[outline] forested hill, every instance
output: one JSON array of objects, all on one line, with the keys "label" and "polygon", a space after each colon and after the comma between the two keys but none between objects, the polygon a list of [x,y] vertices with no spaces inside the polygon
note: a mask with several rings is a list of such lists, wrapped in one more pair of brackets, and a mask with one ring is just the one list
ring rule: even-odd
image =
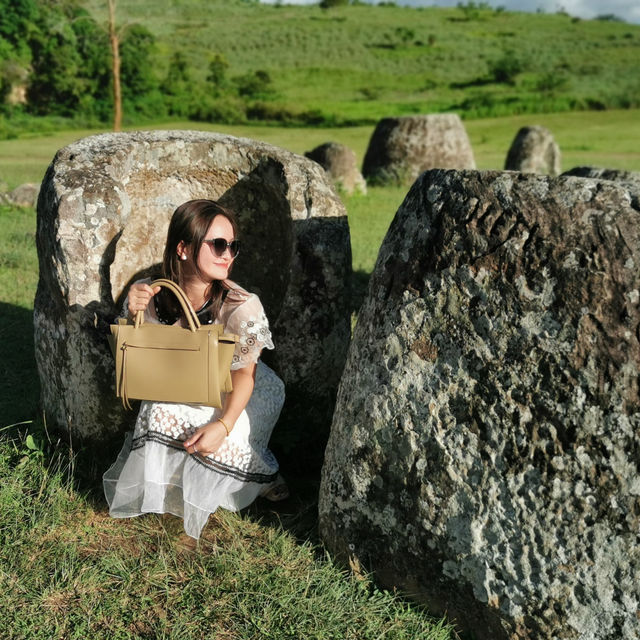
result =
[{"label": "forested hill", "polygon": [[[372,123],[384,115],[456,111],[466,118],[529,112],[640,107],[640,83],[636,72],[640,54],[640,26],[623,23],[610,16],[586,22],[563,13],[531,14],[508,12],[470,1],[452,9],[353,4],[324,9],[319,6],[266,5],[247,0],[117,0],[116,14],[120,39],[125,124],[172,117],[228,122],[257,120],[312,125]],[[108,35],[107,0],[0,0],[0,51],[5,117],[21,113],[59,115],[108,121],[112,111],[111,58]]]}]

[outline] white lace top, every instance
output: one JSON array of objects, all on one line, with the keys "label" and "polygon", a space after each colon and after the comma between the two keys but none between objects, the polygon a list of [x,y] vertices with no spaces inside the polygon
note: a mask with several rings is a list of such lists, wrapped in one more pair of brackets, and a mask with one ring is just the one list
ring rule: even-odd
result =
[{"label": "white lace top", "polygon": [[239,338],[234,354],[231,369],[235,370],[257,362],[263,348],[274,349],[268,322],[262,305],[257,295],[248,292],[234,284],[226,299],[245,297],[244,302],[238,303],[225,301],[219,315],[219,320],[224,326],[226,331],[237,334]]}]

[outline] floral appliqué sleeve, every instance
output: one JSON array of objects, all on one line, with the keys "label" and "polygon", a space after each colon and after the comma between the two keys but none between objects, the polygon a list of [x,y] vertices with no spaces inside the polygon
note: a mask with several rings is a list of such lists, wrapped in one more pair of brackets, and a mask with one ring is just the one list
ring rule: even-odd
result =
[{"label": "floral appliqu\u00e9 sleeve", "polygon": [[263,348],[274,349],[268,322],[262,305],[258,297],[254,294],[250,294],[246,300],[232,310],[225,323],[226,332],[235,333],[240,337],[236,345],[231,367],[233,371],[257,362]]}]

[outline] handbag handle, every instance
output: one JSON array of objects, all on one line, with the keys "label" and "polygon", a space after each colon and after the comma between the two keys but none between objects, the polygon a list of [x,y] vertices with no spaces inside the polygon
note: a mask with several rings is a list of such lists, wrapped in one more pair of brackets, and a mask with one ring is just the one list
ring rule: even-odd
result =
[{"label": "handbag handle", "polygon": [[[167,288],[176,296],[181,306],[188,323],[190,330],[194,332],[201,327],[200,322],[186,294],[177,284],[170,280],[161,278],[154,281],[150,284],[151,288],[158,286]],[[144,311],[138,310],[135,316],[135,327],[137,328],[144,323]]]}]

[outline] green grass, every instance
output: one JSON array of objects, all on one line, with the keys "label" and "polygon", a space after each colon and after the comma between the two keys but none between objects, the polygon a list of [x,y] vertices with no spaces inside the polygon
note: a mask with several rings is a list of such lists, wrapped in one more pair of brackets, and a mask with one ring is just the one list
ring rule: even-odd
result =
[{"label": "green grass", "polygon": [[49,640],[53,638],[129,639],[268,638],[366,639],[371,638],[449,640],[454,636],[450,628],[389,592],[378,591],[367,577],[348,575],[311,543],[298,541],[290,527],[293,517],[276,518],[253,513],[240,515],[222,511],[213,516],[198,545],[182,532],[182,522],[178,518],[152,515],[127,521],[110,519],[101,500],[72,487],[68,466],[47,466],[42,455],[4,441],[0,448],[0,507],[4,516],[0,528],[0,636],[4,639]]},{"label": "green grass", "polygon": [[[470,138],[478,169],[502,169],[510,145],[520,127],[537,124],[549,128],[561,148],[563,171],[584,164],[640,171],[640,154],[637,143],[640,133],[640,110],[624,110],[594,111],[525,115],[469,120],[464,123]],[[193,129],[216,132],[260,140],[301,154],[326,141],[340,142],[353,149],[361,164],[374,127],[370,125],[353,127],[317,128],[280,127],[265,125],[229,125],[188,122],[167,122],[139,128],[144,129]],[[57,150],[87,135],[106,132],[109,128],[60,131],[46,135],[27,135],[8,140],[0,140],[0,178],[12,188],[24,182],[40,182]]]},{"label": "green grass", "polygon": [[[640,85],[636,71],[640,45],[640,26],[615,22],[573,19],[566,15],[482,10],[473,15],[456,8],[430,8],[347,6],[324,11],[317,6],[277,6],[230,0],[182,0],[172,3],[149,0],[119,0],[118,13],[121,24],[140,23],[154,33],[158,41],[158,74],[164,75],[171,53],[181,49],[191,63],[194,83],[204,87],[208,63],[213,53],[223,54],[230,64],[229,77],[264,68],[273,80],[273,94],[266,100],[284,111],[322,113],[325,123],[372,123],[387,115],[458,110],[467,118],[494,115],[640,106]],[[517,68],[502,82],[495,75],[496,64],[504,59],[517,60]],[[105,3],[101,0],[87,0],[87,5],[100,22],[106,22]]]}]

